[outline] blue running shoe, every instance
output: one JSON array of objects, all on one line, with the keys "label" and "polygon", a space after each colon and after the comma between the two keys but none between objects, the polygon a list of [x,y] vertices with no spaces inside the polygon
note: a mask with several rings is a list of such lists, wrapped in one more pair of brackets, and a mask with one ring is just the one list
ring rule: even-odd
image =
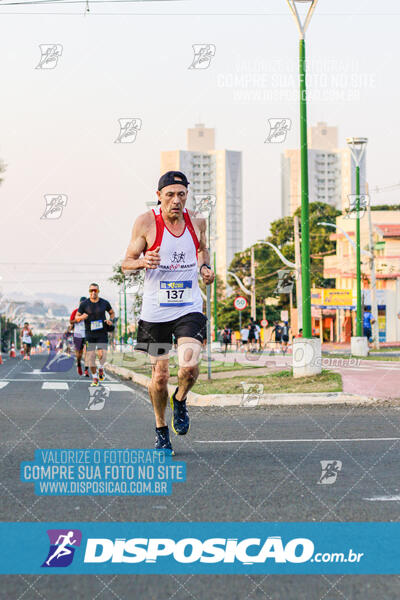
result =
[{"label": "blue running shoe", "polygon": [[176,400],[175,396],[178,389],[177,387],[174,393],[170,399],[171,408],[173,412],[173,415],[171,424],[174,431],[176,435],[186,435],[190,428],[190,424],[189,415],[186,406],[186,400],[180,401]]},{"label": "blue running shoe", "polygon": [[173,457],[175,455],[170,441],[169,432],[168,426],[163,426],[165,427],[156,428],[155,449],[158,450],[170,450]]}]

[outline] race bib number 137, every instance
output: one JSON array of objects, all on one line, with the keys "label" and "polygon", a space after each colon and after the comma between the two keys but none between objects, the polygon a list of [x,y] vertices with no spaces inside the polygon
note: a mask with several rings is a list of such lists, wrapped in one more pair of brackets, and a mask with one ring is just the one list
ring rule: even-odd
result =
[{"label": "race bib number 137", "polygon": [[176,282],[160,281],[159,302],[160,306],[186,306],[192,304],[192,281],[174,281]]}]

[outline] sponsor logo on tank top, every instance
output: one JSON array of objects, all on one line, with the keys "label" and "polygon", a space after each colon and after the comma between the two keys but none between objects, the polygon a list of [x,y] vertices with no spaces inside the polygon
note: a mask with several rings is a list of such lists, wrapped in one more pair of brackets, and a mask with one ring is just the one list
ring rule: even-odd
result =
[{"label": "sponsor logo on tank top", "polygon": [[196,267],[196,261],[187,264],[185,263],[186,257],[186,253],[182,251],[174,251],[170,258],[170,264],[160,264],[159,269],[163,271],[173,271],[189,269]]},{"label": "sponsor logo on tank top", "polygon": [[174,252],[172,256],[171,261],[173,263],[184,263],[185,261],[185,252]]}]

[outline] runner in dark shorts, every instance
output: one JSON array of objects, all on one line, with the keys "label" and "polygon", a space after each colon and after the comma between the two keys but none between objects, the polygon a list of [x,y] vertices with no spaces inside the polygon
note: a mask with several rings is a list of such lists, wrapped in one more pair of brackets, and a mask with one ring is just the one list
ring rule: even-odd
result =
[{"label": "runner in dark shorts", "polygon": [[257,337],[256,334],[256,324],[255,322],[252,318],[251,321],[248,327],[249,327],[249,331],[248,342],[250,346],[250,350],[253,351],[255,350],[255,345]]},{"label": "runner in dark shorts", "polygon": [[[75,309],[71,314],[70,319],[70,324],[73,329],[73,342],[75,350],[77,369],[79,375],[83,375],[81,363],[82,357],[84,357],[85,366],[84,375],[87,377],[89,377],[88,365],[86,361],[85,330],[85,323],[82,319],[79,323],[76,319],[76,315],[79,309]],[[81,297],[79,303],[80,304],[86,300],[86,297]]]},{"label": "runner in dark shorts", "polygon": [[169,362],[168,357],[174,336],[178,343],[178,386],[170,398],[172,413],[172,428],[177,435],[185,435],[189,430],[189,417],[186,405],[187,394],[196,381],[199,373],[199,364],[205,332],[206,318],[203,314],[203,302],[198,284],[199,274],[207,286],[214,281],[214,274],[209,264],[210,260],[206,237],[206,220],[191,214],[185,207],[187,199],[189,182],[183,172],[169,171],[160,178],[157,193],[159,206],[139,216],[134,225],[131,240],[121,267],[124,273],[136,272],[141,269],[146,269],[144,282],[142,308],[139,323],[136,349],[148,352],[152,366],[152,377],[149,387],[149,394],[154,409],[156,430],[155,449],[173,451],[165,416],[168,399]]},{"label": "runner in dark shorts", "polygon": [[273,334],[274,332],[274,340],[277,346],[281,346],[282,342],[282,328],[278,321],[276,321],[274,325]]},{"label": "runner in dark shorts", "polygon": [[147,322],[140,319],[138,323],[137,342],[135,350],[143,351],[154,357],[161,356],[167,354],[171,351],[173,344],[173,336],[177,341],[179,338],[186,337],[196,339],[202,343],[206,336],[206,324],[207,320],[203,313],[190,313],[168,322],[158,323]]},{"label": "runner in dark shorts", "polygon": [[[81,303],[76,314],[76,320],[79,324],[80,320],[85,322],[85,336],[87,347],[86,352],[93,380],[91,386],[97,386],[99,382],[104,380],[104,365],[106,361],[108,341],[108,332],[113,325],[113,321],[115,314],[109,302],[99,297],[99,285],[93,282],[89,287],[89,298]],[[98,372],[96,365],[96,350],[97,352],[100,365]],[[108,312],[109,318],[107,319],[106,313]]]},{"label": "runner in dark shorts", "polygon": [[286,353],[289,340],[289,333],[290,329],[289,325],[287,321],[285,321],[283,326],[282,327],[282,347],[284,353],[285,351]]}]

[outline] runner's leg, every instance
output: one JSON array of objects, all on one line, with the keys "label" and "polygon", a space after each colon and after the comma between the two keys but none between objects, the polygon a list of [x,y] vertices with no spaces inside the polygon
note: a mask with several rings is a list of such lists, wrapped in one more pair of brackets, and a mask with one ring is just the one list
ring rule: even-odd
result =
[{"label": "runner's leg", "polygon": [[107,355],[107,349],[103,348],[98,348],[98,357],[101,369],[104,365],[106,361]]},{"label": "runner's leg", "polygon": [[91,348],[92,344],[89,345],[91,346],[87,348],[87,358],[91,373],[92,373],[93,379],[96,375],[96,370],[97,372],[96,365],[96,352],[95,347]]},{"label": "runner's leg", "polygon": [[84,340],[83,344],[83,348],[84,368],[84,372],[85,376],[89,377],[89,365],[87,353],[87,344],[86,340]]},{"label": "runner's leg", "polygon": [[107,347],[105,344],[105,347],[102,346],[98,348],[98,356],[100,365],[99,370],[99,377],[100,381],[104,381],[104,365],[106,361],[107,353]]},{"label": "runner's leg", "polygon": [[178,362],[179,366],[178,375],[178,389],[175,395],[176,400],[181,401],[185,399],[189,391],[195,383],[199,374],[199,363],[202,346],[201,342],[193,338],[181,337],[178,341]]},{"label": "runner's leg", "polygon": [[168,355],[163,355],[162,357],[150,356],[152,367],[152,378],[148,390],[153,407],[155,416],[156,426],[157,428],[166,426],[165,414],[168,398],[169,363],[169,359]]}]

